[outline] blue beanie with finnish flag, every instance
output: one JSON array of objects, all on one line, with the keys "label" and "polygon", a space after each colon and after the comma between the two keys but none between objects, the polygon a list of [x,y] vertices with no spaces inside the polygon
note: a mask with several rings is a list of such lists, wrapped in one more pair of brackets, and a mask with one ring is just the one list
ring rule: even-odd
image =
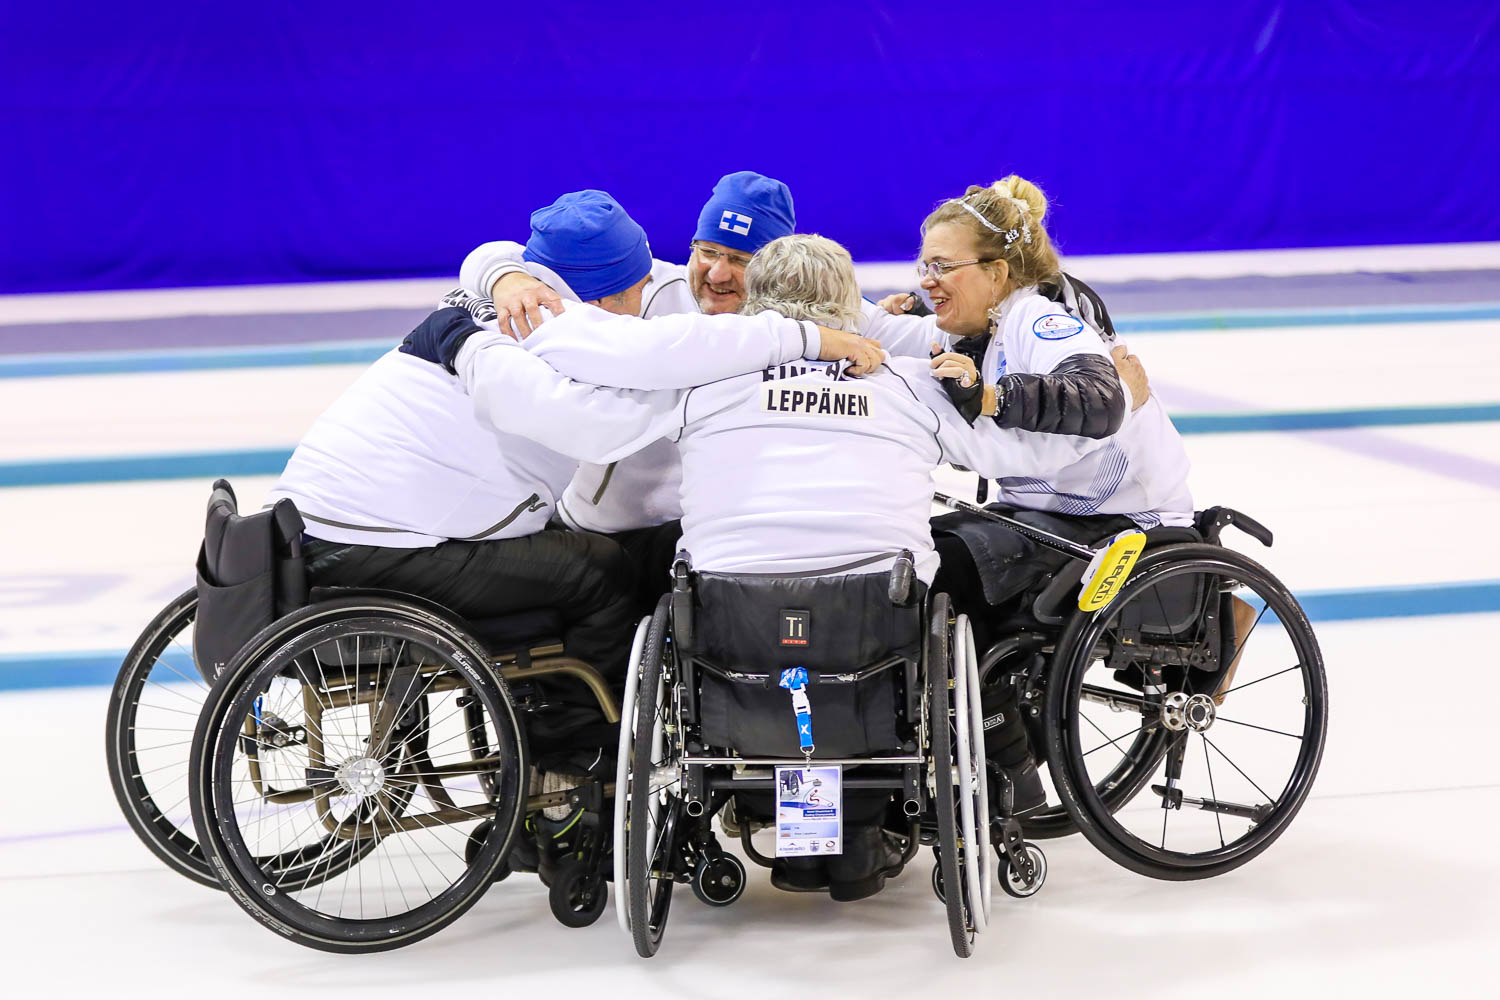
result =
[{"label": "blue beanie with finnish flag", "polygon": [[721,244],[752,254],[773,240],[795,232],[795,217],[791,193],[784,183],[751,171],[741,171],[725,175],[714,187],[711,197],[701,211],[694,239]]},{"label": "blue beanie with finnish flag", "polygon": [[531,214],[531,231],[522,258],[548,267],[566,282],[581,301],[592,301],[622,292],[649,274],[653,263],[645,232],[607,192],[588,189],[562,195],[552,204]]}]

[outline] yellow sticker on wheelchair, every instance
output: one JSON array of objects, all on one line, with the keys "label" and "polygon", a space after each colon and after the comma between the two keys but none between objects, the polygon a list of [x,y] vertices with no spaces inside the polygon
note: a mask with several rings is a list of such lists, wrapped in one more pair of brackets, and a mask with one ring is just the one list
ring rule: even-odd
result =
[{"label": "yellow sticker on wheelchair", "polygon": [[1078,604],[1081,611],[1088,612],[1098,611],[1109,604],[1126,582],[1145,545],[1145,534],[1138,530],[1127,530],[1116,535],[1107,546],[1097,551],[1084,573]]}]

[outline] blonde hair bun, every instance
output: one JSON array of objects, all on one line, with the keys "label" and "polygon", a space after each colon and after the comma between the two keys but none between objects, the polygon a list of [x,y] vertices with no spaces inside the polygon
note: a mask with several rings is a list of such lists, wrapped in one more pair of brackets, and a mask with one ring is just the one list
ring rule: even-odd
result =
[{"label": "blonde hair bun", "polygon": [[1045,195],[1037,185],[1017,175],[1012,174],[994,182],[990,187],[991,191],[1002,197],[1014,199],[1027,205],[1027,213],[1032,221],[1040,223],[1044,221],[1048,205]]}]

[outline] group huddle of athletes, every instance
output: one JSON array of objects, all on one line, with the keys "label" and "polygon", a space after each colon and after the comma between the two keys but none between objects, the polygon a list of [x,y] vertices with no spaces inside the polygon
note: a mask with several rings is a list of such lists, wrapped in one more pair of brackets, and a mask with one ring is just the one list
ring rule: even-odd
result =
[{"label": "group huddle of athletes", "polygon": [[[696,571],[831,576],[884,572],[905,549],[922,583],[948,593],[973,620],[983,649],[985,626],[1061,560],[997,524],[959,513],[930,520],[933,469],[948,462],[996,482],[1003,510],[1088,543],[1128,527],[1192,524],[1183,444],[1137,366],[1116,346],[1103,305],[1088,287],[1064,274],[1044,224],[1047,204],[1038,187],[1014,175],[943,202],[925,219],[917,274],[931,311],[914,294],[864,301],[848,251],[823,236],[796,234],[791,193],[784,184],[753,172],[722,177],[702,209],[686,266],[652,259],[646,234],[610,196],[594,189],[571,193],[533,214],[527,243],[485,243],[466,258],[457,289],[396,348],[379,359],[308,429],[270,496],[292,498],[305,520],[308,579],[315,586],[372,586],[418,594],[473,620],[547,607],[561,615],[567,651],[620,681],[635,624],[668,587],[673,554],[685,549]],[[1017,724],[987,737],[988,752],[1015,780],[1018,812],[1042,794]]]}]

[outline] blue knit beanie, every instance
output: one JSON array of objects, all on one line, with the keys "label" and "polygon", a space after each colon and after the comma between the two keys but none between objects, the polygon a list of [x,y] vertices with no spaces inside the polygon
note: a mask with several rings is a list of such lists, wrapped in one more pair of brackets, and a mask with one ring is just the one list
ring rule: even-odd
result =
[{"label": "blue knit beanie", "polygon": [[700,215],[694,239],[722,244],[752,254],[773,240],[795,232],[795,217],[791,193],[784,183],[751,171],[741,171],[726,175],[716,184]]},{"label": "blue knit beanie", "polygon": [[531,234],[522,257],[526,260],[544,265],[558,274],[582,301],[592,301],[624,291],[651,272],[652,260],[645,232],[608,193],[591,189],[564,194],[551,205],[531,214]]}]

